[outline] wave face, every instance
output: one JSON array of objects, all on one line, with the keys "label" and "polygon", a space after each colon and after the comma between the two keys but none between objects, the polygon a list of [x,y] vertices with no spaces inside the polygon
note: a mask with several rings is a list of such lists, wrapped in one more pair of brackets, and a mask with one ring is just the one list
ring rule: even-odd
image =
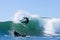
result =
[{"label": "wave face", "polygon": [[0,22],[0,36],[9,35],[10,33],[9,32],[11,29],[12,25],[12,21],[7,21],[5,22]]}]

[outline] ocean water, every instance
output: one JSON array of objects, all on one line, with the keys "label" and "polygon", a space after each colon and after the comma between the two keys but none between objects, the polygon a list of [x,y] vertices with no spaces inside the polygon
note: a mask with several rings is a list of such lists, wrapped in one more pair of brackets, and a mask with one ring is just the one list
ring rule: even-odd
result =
[{"label": "ocean water", "polygon": [[37,36],[33,37],[18,37],[16,38],[9,35],[7,36],[0,37],[0,40],[60,40],[60,37],[58,36],[45,36],[35,37]]}]

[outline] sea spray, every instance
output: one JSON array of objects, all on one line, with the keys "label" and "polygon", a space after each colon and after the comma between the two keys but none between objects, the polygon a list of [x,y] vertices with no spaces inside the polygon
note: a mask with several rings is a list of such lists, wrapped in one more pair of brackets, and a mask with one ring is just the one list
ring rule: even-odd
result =
[{"label": "sea spray", "polygon": [[45,22],[44,29],[45,27],[45,32],[44,33],[50,34],[54,34],[53,22],[51,19],[47,19]]},{"label": "sea spray", "polygon": [[44,24],[44,26],[43,26],[45,30],[44,29],[44,34],[47,36],[58,36],[59,35],[60,36],[59,32],[60,34],[60,31],[57,31],[60,29],[59,24],[60,26],[60,19],[56,18],[43,18]]}]

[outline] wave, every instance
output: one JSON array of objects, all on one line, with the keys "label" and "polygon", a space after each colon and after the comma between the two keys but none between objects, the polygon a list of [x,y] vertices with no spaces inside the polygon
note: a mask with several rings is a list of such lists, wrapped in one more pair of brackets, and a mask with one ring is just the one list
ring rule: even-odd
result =
[{"label": "wave", "polygon": [[8,35],[12,33],[14,36],[14,31],[15,31],[20,34],[23,35],[24,33],[28,36],[39,36],[50,35],[48,36],[53,35],[58,35],[56,34],[60,35],[60,30],[59,32],[60,26],[59,28],[60,24],[60,19],[56,18],[53,18],[41,17],[40,16],[35,14],[31,14],[25,11],[18,11],[14,16],[12,21],[0,22],[0,34],[5,35],[5,34]]}]

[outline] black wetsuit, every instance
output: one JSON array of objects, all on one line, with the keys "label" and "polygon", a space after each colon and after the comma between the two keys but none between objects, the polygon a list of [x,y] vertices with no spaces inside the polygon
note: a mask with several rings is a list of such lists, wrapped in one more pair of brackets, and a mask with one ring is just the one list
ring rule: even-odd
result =
[{"label": "black wetsuit", "polygon": [[[26,37],[26,36],[25,32],[24,34],[17,33],[19,32],[14,31],[14,36],[16,37],[23,36],[21,37]],[[28,25],[29,19],[26,17],[22,17],[24,18],[23,21],[25,18],[25,21],[20,22],[26,25],[27,23]]]}]

